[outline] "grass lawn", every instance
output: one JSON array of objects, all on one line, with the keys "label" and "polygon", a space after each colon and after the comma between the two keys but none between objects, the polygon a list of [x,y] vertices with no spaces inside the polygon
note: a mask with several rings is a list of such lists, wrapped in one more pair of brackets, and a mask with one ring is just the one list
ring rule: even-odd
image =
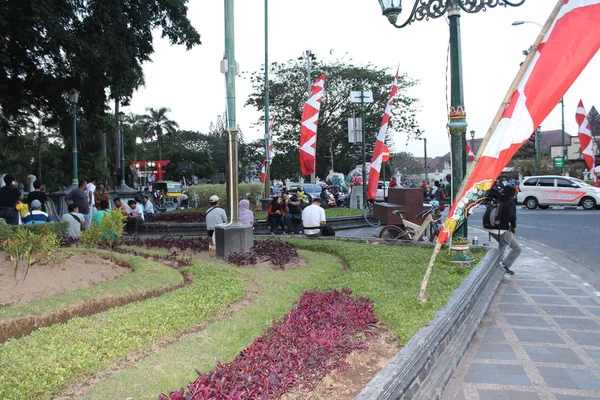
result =
[{"label": "grass lawn", "polygon": [[0,320],[15,318],[31,315],[36,316],[46,315],[76,303],[97,299],[104,296],[121,296],[163,287],[175,287],[184,283],[181,273],[163,264],[145,260],[138,257],[133,257],[102,250],[78,249],[68,249],[68,251],[76,251],[90,253],[92,252],[121,259],[133,263],[134,271],[111,281],[81,289],[65,292],[45,298],[28,302],[22,305],[17,305],[0,308]]},{"label": "grass lawn", "polygon": [[[303,291],[313,288],[323,289],[351,287],[353,294],[373,298],[376,316],[404,343],[435,314],[472,268],[454,265],[446,253],[441,253],[432,275],[428,292],[431,302],[422,305],[417,299],[419,286],[433,248],[418,246],[397,246],[323,240],[288,239],[302,249],[299,254],[309,262],[299,268],[280,270],[257,270],[199,261],[188,270],[198,277],[194,284],[158,297],[121,307],[93,316],[74,319],[66,323],[39,330],[24,338],[10,341],[0,346],[0,399],[43,399],[59,393],[74,382],[81,381],[91,374],[104,371],[118,364],[127,354],[143,349],[200,323],[243,296],[246,287],[238,275],[243,275],[255,281],[261,287],[258,296],[244,308],[227,318],[214,322],[198,333],[190,334],[96,384],[86,396],[91,399],[123,399],[129,397],[137,399],[155,399],[158,393],[177,389],[196,379],[195,370],[210,371],[217,363],[230,361],[277,319],[287,313]],[[335,254],[339,255],[350,268],[344,271]],[[484,253],[475,253],[478,262]]]},{"label": "grass lawn", "polygon": [[[431,253],[431,248],[415,246],[394,246],[312,240],[292,240],[301,248],[313,250],[309,252],[301,249],[300,254],[309,261],[309,265],[298,269],[279,271],[227,268],[253,278],[261,285],[261,293],[253,303],[230,318],[214,323],[202,332],[188,336],[94,386],[88,394],[86,399],[124,398],[131,396],[144,399],[154,399],[158,394],[184,386],[195,379],[197,370],[205,372],[213,369],[217,362],[226,362],[232,359],[258,336],[276,319],[284,315],[303,291],[308,288],[328,289],[334,287],[351,287],[354,295],[368,296],[375,300],[375,311],[378,317],[398,335],[403,344],[429,320],[470,271],[470,267],[458,266],[449,262],[449,257],[445,254],[440,255],[440,261],[434,270],[428,294],[432,299],[431,303],[421,304],[417,299],[418,288]],[[337,254],[351,267],[344,272],[332,253]]]},{"label": "grass lawn", "polygon": [[143,301],[112,309],[106,312],[87,317],[72,319],[66,323],[40,329],[21,339],[10,340],[0,345],[0,399],[42,399],[49,398],[63,391],[73,382],[84,379],[94,373],[104,371],[116,361],[133,352],[141,350],[188,329],[223,310],[230,304],[241,299],[245,292],[245,283],[235,275],[211,263],[204,263],[184,269],[196,276],[195,282],[181,289]]}]

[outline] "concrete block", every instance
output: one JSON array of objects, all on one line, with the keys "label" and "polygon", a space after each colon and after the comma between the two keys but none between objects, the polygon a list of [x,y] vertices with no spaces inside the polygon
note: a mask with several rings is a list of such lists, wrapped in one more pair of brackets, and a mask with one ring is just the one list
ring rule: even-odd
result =
[{"label": "concrete block", "polygon": [[237,225],[222,226],[218,226],[215,228],[216,252],[217,258],[223,259],[228,255],[232,253],[249,252],[253,245],[253,230],[251,226],[241,225]]}]

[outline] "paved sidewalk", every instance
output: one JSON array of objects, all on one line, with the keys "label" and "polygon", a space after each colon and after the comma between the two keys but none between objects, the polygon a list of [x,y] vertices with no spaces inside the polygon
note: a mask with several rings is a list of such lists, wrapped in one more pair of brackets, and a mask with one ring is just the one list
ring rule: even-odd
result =
[{"label": "paved sidewalk", "polygon": [[493,300],[477,332],[442,395],[443,400],[600,400],[600,292],[532,248],[526,247],[526,242],[522,253],[513,267],[516,274],[512,276],[505,275]]}]

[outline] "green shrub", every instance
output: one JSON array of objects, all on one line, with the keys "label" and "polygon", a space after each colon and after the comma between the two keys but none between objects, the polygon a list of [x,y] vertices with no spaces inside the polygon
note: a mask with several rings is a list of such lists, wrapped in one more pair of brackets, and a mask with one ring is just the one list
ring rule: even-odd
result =
[{"label": "green shrub", "polygon": [[[197,196],[199,203],[199,208],[206,208],[210,207],[209,198],[213,195],[217,195],[221,200],[221,207],[228,207],[226,200],[226,184],[208,184],[206,185],[199,185],[186,188],[186,192],[191,199],[193,199]],[[239,185],[239,197],[238,201],[242,199],[248,199],[252,205],[259,203],[264,189],[264,185],[255,183],[248,184],[244,183]]]},{"label": "green shrub", "polygon": [[102,242],[107,242],[109,248],[112,248],[114,244],[122,239],[126,216],[125,218],[119,209],[115,209],[105,213],[101,226],[95,223],[90,224],[90,226],[88,230],[82,233],[81,239],[85,246],[89,248],[98,246]]},{"label": "green shrub", "polygon": [[59,238],[67,236],[67,232],[69,226],[67,222],[54,222],[42,224],[22,225],[8,225],[4,219],[0,217],[0,241],[2,241],[10,238],[16,230],[26,229],[36,234],[45,234],[49,232],[53,233]]}]

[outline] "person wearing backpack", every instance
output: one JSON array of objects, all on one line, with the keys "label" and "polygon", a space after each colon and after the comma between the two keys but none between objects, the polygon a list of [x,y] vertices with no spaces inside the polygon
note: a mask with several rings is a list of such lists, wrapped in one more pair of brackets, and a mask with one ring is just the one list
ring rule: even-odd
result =
[{"label": "person wearing backpack", "polygon": [[507,274],[514,275],[514,271],[510,270],[512,265],[521,252],[521,248],[514,236],[516,232],[517,223],[516,210],[516,206],[513,199],[516,193],[514,186],[505,186],[497,202],[487,208],[483,218],[483,226],[498,243],[501,257],[503,257],[506,246],[510,247],[509,253],[502,259],[501,264]]}]

